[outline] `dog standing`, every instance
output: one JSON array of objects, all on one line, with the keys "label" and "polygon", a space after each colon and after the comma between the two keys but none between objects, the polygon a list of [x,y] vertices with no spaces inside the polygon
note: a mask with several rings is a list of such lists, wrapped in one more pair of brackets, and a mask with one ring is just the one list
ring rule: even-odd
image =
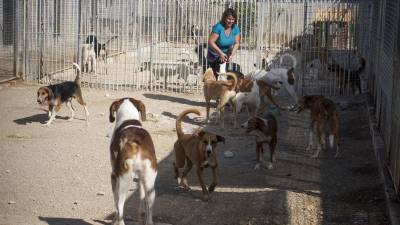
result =
[{"label": "dog standing", "polygon": [[270,156],[270,162],[267,168],[272,170],[273,166],[273,162],[275,162],[275,150],[277,142],[277,123],[276,118],[271,114],[269,114],[264,118],[257,116],[251,118],[241,125],[241,127],[246,129],[246,134],[252,134],[256,136],[256,164],[254,169],[259,169],[262,161],[264,151],[263,146],[264,142],[265,143],[269,144]]},{"label": "dog standing", "polygon": [[210,67],[206,71],[203,77],[203,91],[206,103],[207,117],[207,121],[209,120],[210,102],[211,100],[215,100],[218,102],[217,109],[219,113],[219,118],[221,127],[224,128],[224,114],[225,106],[228,102],[232,102],[232,100],[236,94],[235,88],[237,83],[236,75],[229,72],[225,74],[233,80],[229,81],[216,81],[213,71]]},{"label": "dog standing", "polygon": [[[195,109],[187,109],[179,114],[176,120],[176,129],[178,138],[174,145],[175,161],[173,165],[175,173],[175,177],[179,185],[190,190],[187,180],[187,174],[189,173],[193,166],[195,166],[196,172],[202,191],[202,196],[204,201],[209,200],[209,193],[213,192],[218,182],[217,177],[218,176],[217,171],[218,164],[217,160],[216,151],[217,143],[221,142],[225,143],[225,138],[219,135],[207,132],[203,130],[198,131],[193,134],[184,134],[182,130],[181,121],[187,114],[192,113],[200,115],[199,111]],[[205,187],[203,176],[203,169],[211,166],[212,172],[213,180],[208,189]],[[185,167],[181,176],[179,170],[179,169]]]},{"label": "dog standing", "polygon": [[146,120],[146,113],[145,106],[141,101],[131,98],[123,98],[111,103],[110,110],[109,120],[112,124],[116,119],[116,122],[110,146],[110,153],[112,169],[111,180],[113,194],[116,211],[112,224],[115,225],[123,225],[123,211],[127,193],[129,189],[129,181],[134,177],[139,177],[140,202],[139,213],[139,219],[144,219],[146,225],[153,225],[152,213],[155,197],[155,191],[154,186],[157,173],[157,161],[155,153],[155,148],[151,136],[142,126],[140,120]]},{"label": "dog standing", "polygon": [[[83,44],[82,47],[81,58],[81,62],[82,72],[91,72],[96,73],[96,54],[95,52],[93,43],[89,44]],[[90,67],[90,71],[89,69]]]},{"label": "dog standing", "polygon": [[336,78],[338,82],[339,93],[342,94],[348,85],[350,84],[353,93],[356,94],[360,94],[361,92],[361,81],[360,76],[361,74],[364,70],[366,66],[366,60],[362,57],[358,60],[360,60],[360,65],[358,69],[356,70],[352,70],[343,68],[343,67],[336,63],[332,64],[329,64],[327,68],[331,72],[335,72],[336,74]]},{"label": "dog standing", "polygon": [[76,77],[74,81],[68,81],[53,85],[46,86],[38,88],[37,95],[37,102],[40,104],[47,104],[49,107],[48,113],[49,119],[46,124],[48,127],[55,119],[57,113],[60,109],[64,102],[71,111],[71,116],[69,120],[72,121],[74,118],[74,110],[71,103],[73,98],[75,98],[79,104],[83,105],[86,115],[86,120],[88,125],[88,119],[89,113],[85,101],[83,100],[81,87],[80,84],[80,77],[81,71],[79,65],[73,62],[73,66],[77,69],[77,73]]},{"label": "dog standing", "polygon": [[328,134],[330,147],[333,149],[336,145],[336,158],[340,156],[339,145],[339,127],[338,114],[334,102],[322,96],[318,95],[311,95],[307,96],[304,96],[300,98],[298,103],[293,110],[299,113],[304,109],[311,109],[311,121],[309,137],[309,143],[306,150],[311,151],[313,147],[313,141],[314,137],[317,138],[317,152],[311,157],[317,158],[322,148],[326,148],[325,135]]},{"label": "dog standing", "polygon": [[266,100],[269,99],[274,105],[279,106],[272,96],[272,91],[275,87],[262,80],[252,80],[247,78],[243,78],[239,80],[236,89],[236,94],[233,100],[235,108],[234,113],[235,111],[235,117],[234,126],[235,128],[237,123],[236,121],[238,112],[239,113],[243,105],[244,104],[253,106],[254,108],[253,116],[257,116],[257,114],[261,112],[261,109],[264,109],[266,105]]}]

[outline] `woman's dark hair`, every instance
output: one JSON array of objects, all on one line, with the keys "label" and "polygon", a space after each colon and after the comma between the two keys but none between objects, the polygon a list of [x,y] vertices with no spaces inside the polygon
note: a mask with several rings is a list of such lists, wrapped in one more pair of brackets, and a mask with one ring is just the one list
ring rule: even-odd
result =
[{"label": "woman's dark hair", "polygon": [[229,16],[235,17],[233,18],[235,19],[234,26],[237,22],[237,14],[235,10],[231,8],[227,8],[222,15],[220,22],[225,28],[226,26],[226,21]]}]

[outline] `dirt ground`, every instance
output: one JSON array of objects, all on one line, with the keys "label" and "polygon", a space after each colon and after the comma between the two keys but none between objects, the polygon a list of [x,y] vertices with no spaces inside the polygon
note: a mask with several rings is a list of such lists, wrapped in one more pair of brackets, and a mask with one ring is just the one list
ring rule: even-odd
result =
[{"label": "dirt ground", "polygon": [[[199,186],[193,170],[188,181],[193,190],[187,191],[177,188],[173,178],[172,165],[174,157],[172,150],[173,143],[176,139],[175,118],[183,109],[194,107],[201,110],[204,117],[205,109],[202,95],[159,93],[118,92],[101,90],[83,89],[90,114],[90,126],[86,126],[83,109],[75,102],[74,107],[78,110],[74,122],[67,121],[70,112],[64,106],[56,120],[49,128],[42,125],[47,119],[46,109],[36,104],[36,91],[38,86],[18,82],[12,85],[6,84],[0,85],[0,225],[36,224],[65,225],[109,224],[113,209],[113,203],[110,182],[109,142],[113,124],[108,123],[108,108],[115,99],[128,96],[140,99],[146,104],[149,118],[143,125],[150,132],[155,143],[159,167],[159,172],[156,184],[155,222],[179,225],[259,225],[267,224],[278,225],[290,224],[295,225],[340,225],[357,224],[384,225],[389,224],[382,186],[374,157],[365,106],[361,97],[347,103],[342,100],[339,106],[342,159],[333,159],[334,151],[324,151],[319,159],[310,159],[311,153],[305,151],[309,118],[307,111],[300,114],[283,111],[278,115],[279,127],[277,161],[272,170],[254,170],[255,158],[255,137],[247,136],[242,129],[233,129],[227,120],[225,131],[208,124],[208,128],[226,137],[226,144],[218,146],[219,174],[219,183],[209,202],[201,202]],[[128,225],[137,219],[138,196],[133,184],[125,209],[125,217]],[[187,130],[203,125],[204,118],[189,117],[183,127]],[[223,153],[228,149],[234,153],[234,158],[225,158]],[[239,121],[244,121],[247,115],[243,112]],[[208,184],[210,181],[210,171],[206,171]]]}]

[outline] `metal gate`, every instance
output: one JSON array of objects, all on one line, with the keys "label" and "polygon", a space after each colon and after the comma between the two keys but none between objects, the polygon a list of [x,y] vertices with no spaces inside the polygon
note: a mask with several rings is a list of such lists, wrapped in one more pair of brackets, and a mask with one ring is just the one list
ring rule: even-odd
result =
[{"label": "metal gate", "polygon": [[0,51],[0,81],[6,81],[14,78],[19,75],[17,64],[19,58],[17,54],[15,54],[18,50],[18,37],[19,33],[18,26],[18,19],[21,17],[20,14],[22,10],[18,8],[16,2],[9,0],[0,1]]},{"label": "metal gate", "polygon": [[[366,88],[366,72],[354,78],[353,73],[360,68],[359,59],[363,58],[369,63],[369,48],[371,25],[371,9],[369,1],[353,1],[342,3],[332,0],[309,1],[271,0],[195,0],[189,1],[167,0],[17,0],[17,4],[21,6],[21,26],[23,30],[19,37],[21,41],[20,54],[23,58],[24,79],[41,83],[51,83],[73,79],[72,62],[81,62],[82,48],[95,36],[98,43],[105,46],[103,51],[96,55],[96,64],[95,71],[89,71],[83,75],[83,86],[128,90],[195,92],[201,90],[201,78],[207,63],[205,59],[208,38],[212,25],[216,23],[227,7],[233,7],[238,13],[238,23],[241,30],[241,42],[239,51],[232,61],[240,65],[244,74],[263,66],[263,58],[273,67],[277,58],[285,52],[295,55],[299,62],[296,69],[297,89],[300,94],[348,95],[353,93],[353,84],[359,82],[363,92]],[[339,66],[333,73],[331,65]],[[281,66],[291,66],[287,63]]]}]

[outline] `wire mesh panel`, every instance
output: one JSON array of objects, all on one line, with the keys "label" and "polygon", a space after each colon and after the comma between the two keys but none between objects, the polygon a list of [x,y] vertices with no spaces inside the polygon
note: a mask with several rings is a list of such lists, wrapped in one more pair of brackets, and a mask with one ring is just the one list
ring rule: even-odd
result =
[{"label": "wire mesh panel", "polygon": [[15,42],[15,38],[16,32],[14,28],[15,26],[15,21],[16,17],[15,17],[17,10],[16,11],[17,4],[12,0],[2,0],[0,3],[0,29],[1,33],[0,38],[0,80],[8,79],[15,76],[14,52]]},{"label": "wire mesh panel", "polygon": [[[352,94],[358,89],[365,89],[361,73],[363,59],[369,61],[367,48],[370,38],[370,10],[368,2],[339,3],[331,0],[311,1],[269,0],[262,1],[252,0],[241,1],[233,0],[197,0],[189,1],[167,0],[96,0],[32,0],[24,2],[25,6],[24,42],[26,49],[24,57],[26,67],[25,72],[27,79],[46,83],[73,79],[72,61],[79,63],[84,73],[82,80],[84,85],[93,87],[129,90],[182,91],[195,92],[201,90],[201,79],[204,69],[208,67],[206,57],[208,39],[212,26],[219,21],[225,8],[232,7],[238,12],[238,22],[241,32],[241,44],[232,62],[239,64],[242,72],[246,74],[258,68],[289,67],[294,64],[284,60],[282,66],[279,61],[280,56],[287,52],[295,56],[297,60],[296,72],[298,93],[315,93],[331,95],[342,94]],[[94,56],[89,56],[92,51]]]}]

